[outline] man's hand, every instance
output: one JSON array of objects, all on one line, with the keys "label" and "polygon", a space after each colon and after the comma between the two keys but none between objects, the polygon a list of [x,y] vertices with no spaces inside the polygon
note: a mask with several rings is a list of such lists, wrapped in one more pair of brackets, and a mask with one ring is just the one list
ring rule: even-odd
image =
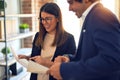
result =
[{"label": "man's hand", "polygon": [[62,62],[69,62],[70,61],[68,57],[64,56],[60,56],[56,57],[53,64],[50,68],[48,72],[48,73],[58,80],[62,80],[62,78],[60,74],[60,66]]},{"label": "man's hand", "polygon": [[69,62],[70,61],[68,57],[63,56],[59,56],[55,58],[54,62],[61,62],[59,63],[65,62]]},{"label": "man's hand", "polygon": [[51,74],[49,75],[51,75],[58,80],[62,80],[62,78],[60,74],[60,67],[61,63],[59,62],[55,62],[50,68],[48,72]]}]

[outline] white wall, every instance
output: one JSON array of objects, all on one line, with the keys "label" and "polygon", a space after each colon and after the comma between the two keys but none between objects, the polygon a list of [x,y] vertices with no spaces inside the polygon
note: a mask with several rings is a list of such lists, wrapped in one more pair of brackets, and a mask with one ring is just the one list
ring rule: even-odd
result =
[{"label": "white wall", "polygon": [[[76,44],[77,46],[78,42],[81,29],[81,22],[80,24],[81,20],[77,18],[75,14],[73,12],[69,11],[69,7],[68,9],[69,6],[67,2],[67,0],[54,0],[59,6],[61,9],[63,17],[63,23],[65,30],[73,34],[75,38]],[[109,9],[115,14],[116,14],[115,5],[115,0],[102,0],[103,5]]]},{"label": "white wall", "polygon": [[101,0],[101,2],[105,7],[109,9],[115,14],[115,0]]},{"label": "white wall", "polygon": [[65,30],[69,32],[74,35],[75,40],[76,42],[76,46],[77,46],[80,33],[81,28],[80,25],[80,19],[77,18],[77,17],[73,12],[69,11],[69,7],[68,9],[69,6],[67,2],[67,0],[55,0],[56,2],[59,6],[61,8],[62,14],[63,18],[62,16],[63,20],[63,23]]}]

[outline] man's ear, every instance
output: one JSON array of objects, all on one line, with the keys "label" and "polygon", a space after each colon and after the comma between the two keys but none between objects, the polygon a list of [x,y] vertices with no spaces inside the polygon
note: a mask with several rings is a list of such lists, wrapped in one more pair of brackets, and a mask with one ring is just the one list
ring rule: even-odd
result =
[{"label": "man's ear", "polygon": [[91,1],[93,0],[83,0],[84,3],[93,3]]}]

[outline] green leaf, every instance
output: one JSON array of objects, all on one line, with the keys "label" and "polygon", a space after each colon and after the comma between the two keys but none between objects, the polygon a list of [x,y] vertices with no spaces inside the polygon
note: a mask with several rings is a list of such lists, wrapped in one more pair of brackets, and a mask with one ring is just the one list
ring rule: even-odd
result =
[{"label": "green leaf", "polygon": [[10,53],[10,49],[8,47],[4,47],[1,51],[3,54]]},{"label": "green leaf", "polygon": [[20,24],[19,28],[22,29],[30,28],[29,27],[29,25],[25,23],[21,24]]},{"label": "green leaf", "polygon": [[7,3],[5,2],[4,4],[4,1],[0,0],[0,11],[1,11],[5,10],[3,9],[7,7]]}]

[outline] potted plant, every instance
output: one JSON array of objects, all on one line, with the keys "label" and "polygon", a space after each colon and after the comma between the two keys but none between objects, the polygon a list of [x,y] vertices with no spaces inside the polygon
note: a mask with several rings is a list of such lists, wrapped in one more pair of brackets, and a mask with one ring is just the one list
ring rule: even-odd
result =
[{"label": "potted plant", "polygon": [[[4,48],[3,47],[1,51],[3,54],[5,60],[5,55],[10,53],[11,52],[10,49],[11,48],[5,47]],[[8,56],[7,57],[8,59]]]},{"label": "potted plant", "polygon": [[24,24],[20,24],[19,29],[20,29],[20,33],[24,33],[29,32],[29,25],[26,23],[22,23]]},{"label": "potted plant", "polygon": [[7,6],[7,3],[2,0],[0,0],[0,16],[4,10],[4,8],[8,7]]}]

